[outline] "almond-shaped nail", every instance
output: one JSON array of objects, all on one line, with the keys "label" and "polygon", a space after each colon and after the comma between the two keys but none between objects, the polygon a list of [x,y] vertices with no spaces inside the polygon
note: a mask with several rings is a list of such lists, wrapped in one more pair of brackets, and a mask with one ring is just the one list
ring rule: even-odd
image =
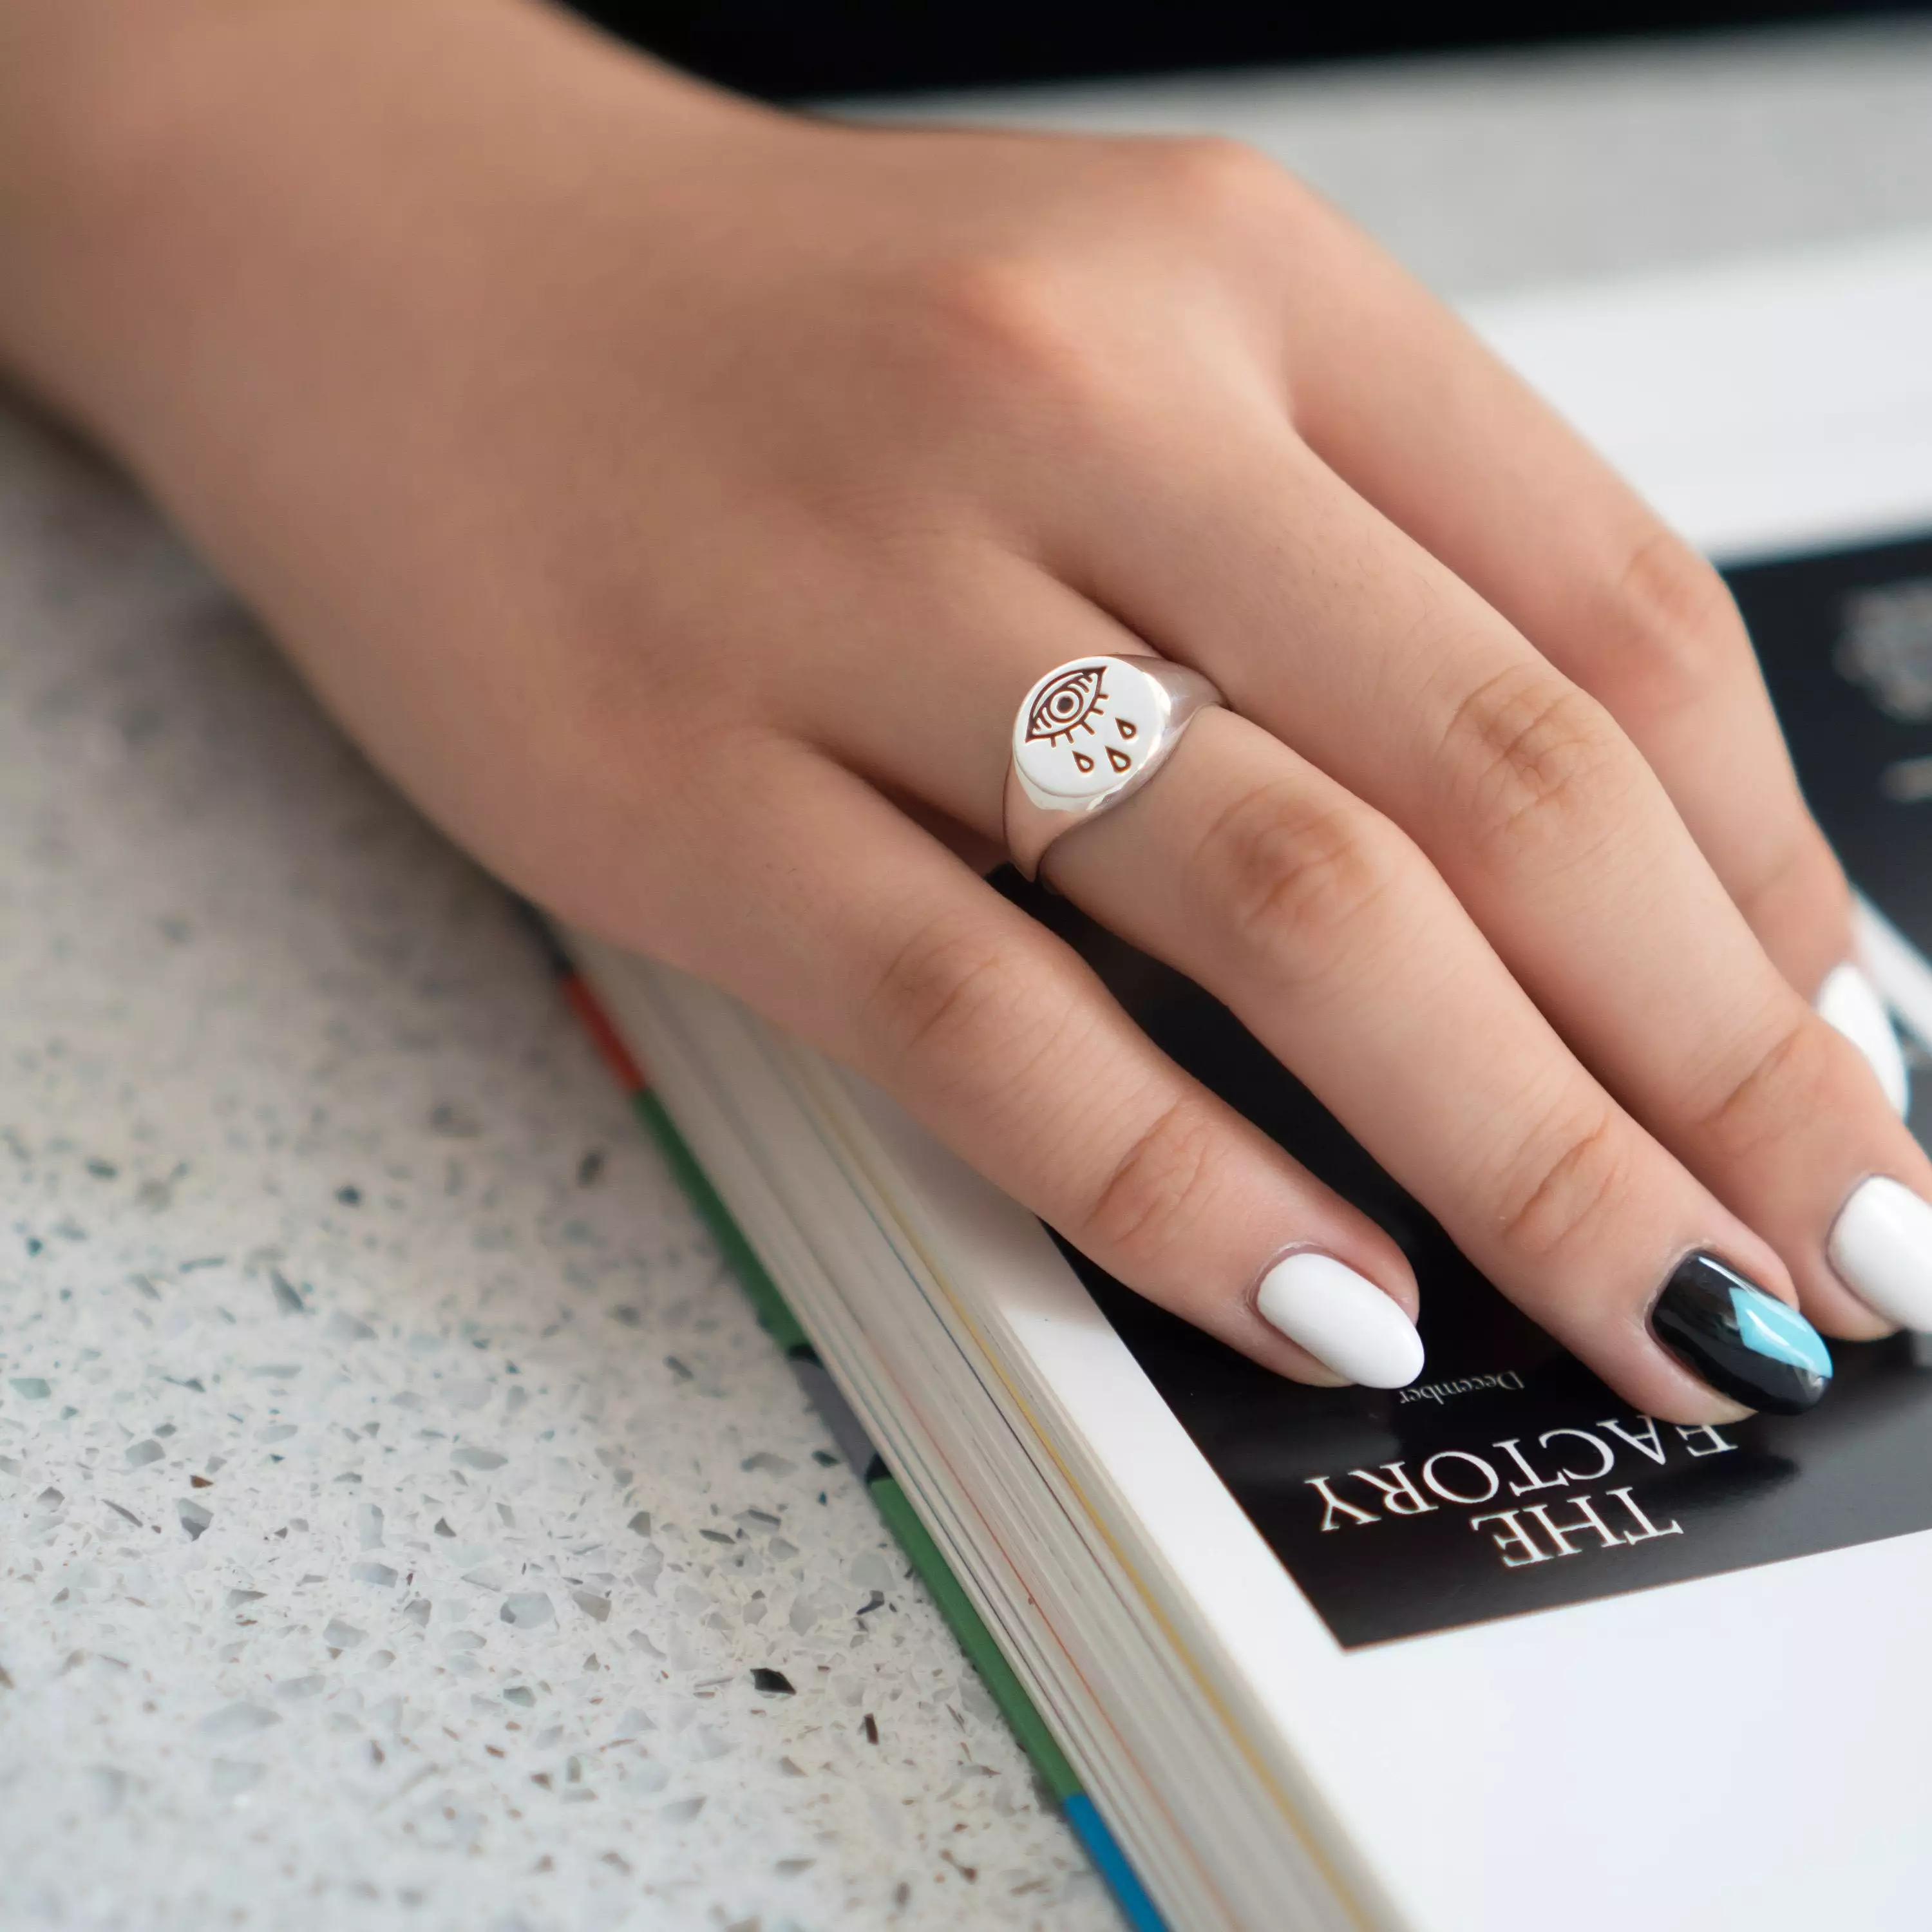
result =
[{"label": "almond-shaped nail", "polygon": [[1422,1369],[1425,1353],[1417,1329],[1402,1308],[1376,1284],[1327,1253],[1300,1250],[1274,1263],[1262,1278],[1256,1303],[1262,1318],[1334,1372],[1365,1387],[1400,1388],[1413,1381]]},{"label": "almond-shaped nail", "polygon": [[1868,976],[1857,965],[1848,961],[1832,970],[1820,988],[1814,1004],[1817,1014],[1855,1045],[1873,1068],[1889,1102],[1901,1118],[1906,1112],[1910,1099],[1909,1077],[1902,1050],[1884,1002]]},{"label": "almond-shaped nail", "polygon": [[1700,1251],[1686,1257],[1675,1269],[1651,1311],[1651,1327],[1658,1342],[1711,1388],[1753,1408],[1783,1414],[1801,1414],[1816,1404],[1828,1387],[1833,1366],[1824,1342],[1802,1316],[1712,1254]]},{"label": "almond-shaped nail", "polygon": [[1916,1330],[1932,1330],[1932,1205],[1892,1178],[1874,1176],[1862,1181],[1848,1198],[1832,1226],[1828,1243],[1828,1257],[1839,1279],[1861,1300],[1888,1319]]}]

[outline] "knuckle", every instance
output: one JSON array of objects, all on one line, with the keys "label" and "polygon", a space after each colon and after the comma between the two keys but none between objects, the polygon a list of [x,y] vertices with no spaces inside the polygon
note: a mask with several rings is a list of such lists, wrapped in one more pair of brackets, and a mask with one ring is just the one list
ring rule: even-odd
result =
[{"label": "knuckle", "polygon": [[1630,1138],[1612,1107],[1606,1102],[1554,1121],[1546,1120],[1519,1148],[1500,1174],[1496,1191],[1498,1237],[1508,1250],[1522,1262],[1547,1262],[1612,1222],[1629,1189]]},{"label": "knuckle", "polygon": [[1310,798],[1294,786],[1275,782],[1245,793],[1220,818],[1204,841],[1214,886],[1228,938],[1250,967],[1269,980],[1312,979],[1334,969],[1360,946],[1372,943],[1373,916],[1411,873],[1401,836],[1372,810],[1348,799]]},{"label": "knuckle", "polygon": [[1838,1070],[1840,1042],[1825,1024],[1802,1012],[1754,1047],[1742,1071],[1732,1068],[1718,1077],[1716,1095],[1698,1111],[1692,1129],[1698,1144],[1726,1162],[1745,1159],[1771,1144],[1796,1125],[1820,1117]]},{"label": "knuckle", "polygon": [[1070,397],[1084,394],[1093,379],[1092,332],[1078,297],[1075,275],[1042,254],[1018,248],[954,255],[925,271],[914,298],[922,337],[949,391],[964,392],[980,406],[1007,401],[1031,406],[1042,393]]},{"label": "knuckle", "polygon": [[1792,814],[1785,832],[1767,842],[1757,856],[1757,862],[1734,888],[1734,898],[1748,923],[1762,936],[1786,931],[1804,933],[1842,932],[1851,923],[1850,889],[1841,866],[1820,831],[1801,805]]},{"label": "knuckle", "polygon": [[1201,1096],[1183,1095],[1163,1107],[1113,1165],[1094,1194],[1083,1219],[1079,1241],[1112,1258],[1128,1272],[1157,1270],[1168,1257],[1186,1250],[1211,1210],[1217,1166],[1214,1157],[1217,1136],[1211,1107]]},{"label": "knuckle", "polygon": [[1638,540],[1605,598],[1601,632],[1606,644],[1600,660],[1606,689],[1614,692],[1621,710],[1663,717],[1697,705],[1733,670],[1747,646],[1741,620],[1726,586],[1711,564],[1672,532],[1654,529]]},{"label": "knuckle", "polygon": [[1123,141],[1100,170],[1082,182],[1076,203],[994,241],[946,250],[907,272],[892,309],[894,341],[917,344],[926,374],[946,394],[981,409],[1101,412],[1103,422],[1118,414],[1138,392],[1126,374],[1139,331],[1122,327],[1118,263],[1151,261],[1178,271],[1209,254],[1226,258],[1230,242],[1251,247],[1262,233],[1274,244],[1298,208],[1313,204],[1310,192],[1256,150],[1222,138]]},{"label": "knuckle", "polygon": [[1443,764],[1452,793],[1450,805],[1474,852],[1520,861],[1526,848],[1539,844],[1575,855],[1580,841],[1591,847],[1614,831],[1634,777],[1636,757],[1602,705],[1544,665],[1514,664],[1486,680],[1461,699],[1444,734]]},{"label": "knuckle", "polygon": [[1038,973],[1011,942],[976,929],[970,922],[940,919],[919,928],[885,962],[862,1007],[867,1029],[890,1061],[930,1077],[949,1068],[982,1070],[1000,1060],[1036,1017],[1051,976]]},{"label": "knuckle", "polygon": [[1302,193],[1292,176],[1258,150],[1233,138],[1212,135],[1181,137],[1151,144],[1147,151],[1166,193],[1191,223],[1244,229],[1258,221],[1272,224],[1291,214]]}]

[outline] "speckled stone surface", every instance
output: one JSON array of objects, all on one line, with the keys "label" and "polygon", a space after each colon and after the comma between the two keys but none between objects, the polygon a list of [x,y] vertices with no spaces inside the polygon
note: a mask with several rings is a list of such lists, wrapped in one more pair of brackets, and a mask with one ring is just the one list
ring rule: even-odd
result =
[{"label": "speckled stone surface", "polygon": [[562,1928],[1046,1926],[1100,1932],[1117,1918],[992,1706],[575,1026],[502,895],[412,816],[320,718],[251,627],[120,487],[46,433],[12,416],[0,421],[0,1925],[104,1928]]},{"label": "speckled stone surface", "polygon": [[[110,1928],[866,1928],[909,1925],[1102,1932],[1119,1922],[974,1678],[572,1023],[502,898],[366,772],[217,587],[98,466],[0,401],[0,1927]],[[1640,49],[1037,98],[992,111],[1088,124],[1225,127],[1270,146],[1456,292],[1869,228],[1932,214],[1932,30],[1911,23],[1656,53]]]}]

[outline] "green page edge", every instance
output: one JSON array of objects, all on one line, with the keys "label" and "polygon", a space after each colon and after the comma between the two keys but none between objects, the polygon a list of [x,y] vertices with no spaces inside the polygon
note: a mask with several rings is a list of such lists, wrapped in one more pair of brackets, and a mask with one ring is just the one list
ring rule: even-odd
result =
[{"label": "green page edge", "polygon": [[[1136,1932],[1167,1932],[1167,1927],[1048,1726],[959,1582],[904,1489],[875,1450],[872,1466],[860,1474],[875,1506],[1048,1792]],[[648,1088],[638,1088],[628,1096],[634,1112],[696,1209],[764,1328],[790,1360],[818,1359],[807,1335],[658,1100]],[[810,1390],[814,1405],[822,1408],[830,1392],[820,1384]],[[848,1416],[850,1434],[865,1436],[856,1417]]]}]

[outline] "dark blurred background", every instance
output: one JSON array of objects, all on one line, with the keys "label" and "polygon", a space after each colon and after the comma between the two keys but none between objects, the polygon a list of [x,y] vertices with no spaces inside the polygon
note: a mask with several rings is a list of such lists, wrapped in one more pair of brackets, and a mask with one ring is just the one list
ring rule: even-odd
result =
[{"label": "dark blurred background", "polygon": [[1486,0],[1415,7],[1396,0],[1339,0],[1324,8],[1225,0],[972,0],[964,5],[903,0],[586,0],[581,10],[677,64],[739,89],[776,99],[938,88],[1570,40],[1784,22],[1923,13],[1918,4],[1807,4],[1807,0],[1568,0],[1560,4]]}]

